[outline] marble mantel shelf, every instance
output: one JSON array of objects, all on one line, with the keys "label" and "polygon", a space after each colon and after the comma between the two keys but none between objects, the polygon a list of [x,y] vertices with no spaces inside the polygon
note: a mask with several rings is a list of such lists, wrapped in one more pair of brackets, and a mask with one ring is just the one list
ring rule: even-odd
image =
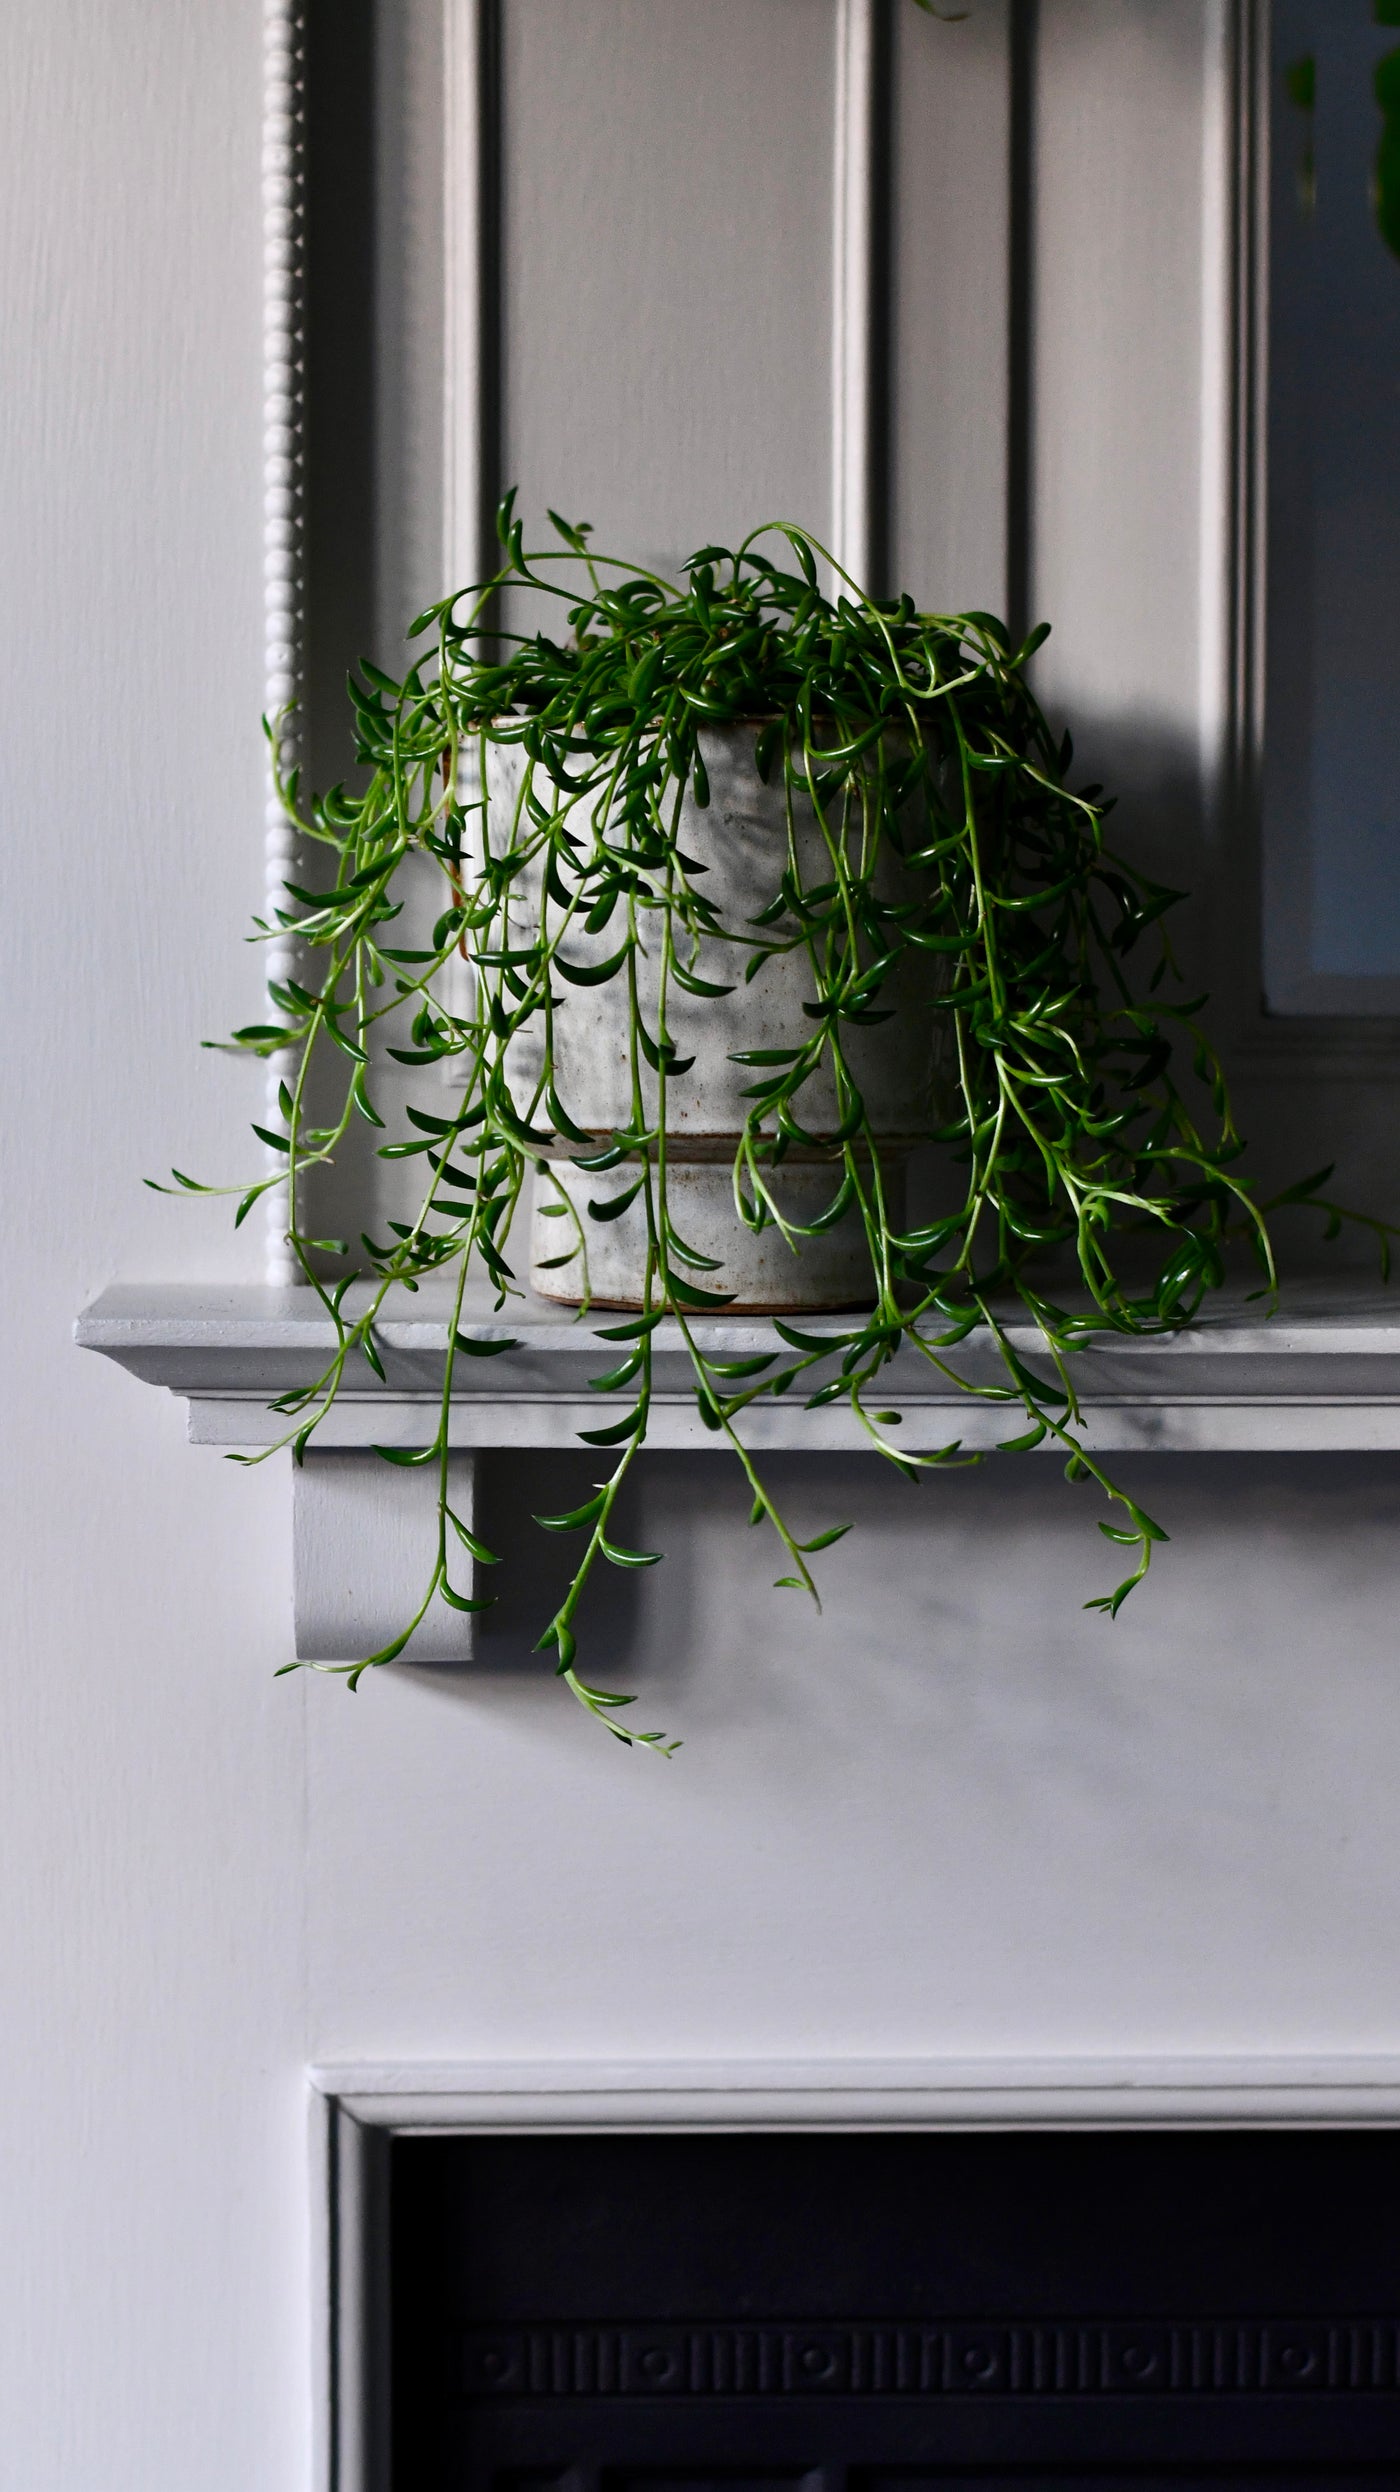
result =
[{"label": "marble mantel shelf", "polygon": [[[1090,1447],[1106,1451],[1327,1451],[1400,1449],[1400,1294],[1342,1276],[1290,1290],[1282,1313],[1268,1319],[1242,1298],[1221,1297],[1207,1318],[1173,1337],[1095,1340],[1074,1363]],[[267,1409],[272,1397],[320,1375],[333,1346],[333,1329],[311,1290],[124,1283],[108,1289],[77,1320],[76,1342],[188,1400],[190,1440],[227,1449],[264,1447],[286,1431],[287,1421]],[[623,1355],[595,1333],[626,1318],[597,1311],[584,1323],[536,1299],[495,1314],[484,1298],[469,1306],[466,1330],[511,1338],[518,1346],[496,1356],[456,1361],[450,1442],[463,1450],[567,1445],[630,1407],[630,1398],[592,1392],[588,1381]],[[425,1444],[435,1431],[449,1316],[446,1290],[425,1284],[415,1296],[398,1290],[375,1330],[386,1375],[382,1384],[363,1361],[315,1440],[325,1451]],[[926,1451],[957,1437],[968,1447],[991,1446],[1008,1433],[1007,1412],[962,1398],[917,1356],[903,1351],[880,1382],[879,1403],[902,1414],[898,1443]],[[756,1450],[859,1451],[867,1441],[845,1405],[809,1412],[794,1399],[753,1405],[741,1425]],[[660,1449],[723,1447],[700,1421],[687,1385],[688,1363],[675,1325],[660,1327],[649,1444]],[[696,1337],[725,1358],[783,1348],[767,1320],[735,1316],[696,1322]],[[969,1377],[1000,1377],[994,1352],[973,1340],[958,1355]],[[806,1333],[842,1332],[851,1317],[795,1318]],[[1014,1326],[1016,1346],[1036,1363],[1033,1328]]]}]

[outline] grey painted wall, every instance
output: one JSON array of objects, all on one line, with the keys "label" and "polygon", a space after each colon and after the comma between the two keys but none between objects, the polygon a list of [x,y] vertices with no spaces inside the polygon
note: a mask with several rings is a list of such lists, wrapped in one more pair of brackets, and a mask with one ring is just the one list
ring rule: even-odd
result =
[{"label": "grey painted wall", "polygon": [[[526,1657],[519,1600],[469,1680],[387,1673],[351,1700],[336,1684],[271,1678],[290,1651],[288,1482],[186,1450],[174,1407],[65,1346],[71,1312],[112,1276],[250,1273],[222,1215],[141,1192],[143,1171],[241,1169],[253,1079],[195,1043],[256,1009],[256,960],[236,940],[260,893],[257,10],[17,0],[0,188],[7,248],[3,798],[10,877],[5,1489],[0,2334],[6,2467],[27,2492],[300,2492],[307,2481],[308,2268],[302,2072],[313,2057],[1370,2051],[1400,2047],[1394,1980],[1400,1473],[1393,1459],[1161,1459],[1134,1472],[1174,1539],[1116,1631],[1078,1608],[1104,1577],[1092,1512],[1041,1463],[905,1489],[854,1465],[788,1466],[798,1512],[860,1525],[828,1562],[821,1622],[777,1592],[732,1480],[705,1458],[657,1457],[638,1485],[638,1528],[671,1555],[605,1622],[605,1659],[688,1745],[671,1767],[613,1750]],[[822,123],[828,107],[825,1],[507,0],[511,76],[534,99],[510,178],[517,291],[507,402],[529,488],[661,551],[778,496],[820,521],[824,488]],[[1044,0],[1042,371],[1037,402],[1034,589],[1060,621],[1051,685],[1140,771],[1153,836],[1196,838],[1189,809],[1197,675],[1200,66],[1207,24],[1192,0]],[[974,0],[966,88],[945,94],[933,51],[963,34],[907,21],[901,98],[899,545],[920,593],[994,597],[1004,560],[1002,315],[984,211],[1002,189],[997,8]],[[415,307],[383,369],[379,583],[386,628],[433,559],[430,312]],[[410,54],[384,66],[385,263],[433,249],[431,188],[398,180],[397,114],[432,133],[433,16],[406,11]],[[563,20],[589,37],[571,70],[596,142],[575,190],[544,83]],[[503,1459],[483,1491],[511,1537],[559,1477]],[[673,118],[647,122],[662,36],[679,46]],[[634,340],[638,385],[606,403],[608,335]],[[597,366],[574,392],[546,349],[558,323]],[[1320,1084],[1294,1121],[1344,1125],[1348,1096]],[[628,132],[648,206],[627,213],[616,160]],[[724,350],[701,424],[696,334]],[[1379,1148],[1393,1112],[1379,1089],[1362,1105]],[[1130,245],[1150,253],[1147,295],[1123,274]]]},{"label": "grey painted wall", "polygon": [[73,1305],[114,1269],[243,1268],[222,1217],[180,1218],[138,1182],[173,1157],[238,1165],[252,1100],[241,1072],[193,1045],[256,1004],[257,963],[229,934],[258,905],[260,757],[249,730],[261,702],[259,14],[255,6],[185,9],[20,0],[9,14],[0,195],[6,285],[0,479],[5,585],[1,676],[9,1093],[4,1118],[3,1736],[0,2143],[3,2471],[36,2491],[304,2484],[306,2304],[302,2060],[306,2048],[301,1687],[269,1682],[286,1631],[287,1491],[190,1460],[176,1409],[113,1398],[67,1344]]}]

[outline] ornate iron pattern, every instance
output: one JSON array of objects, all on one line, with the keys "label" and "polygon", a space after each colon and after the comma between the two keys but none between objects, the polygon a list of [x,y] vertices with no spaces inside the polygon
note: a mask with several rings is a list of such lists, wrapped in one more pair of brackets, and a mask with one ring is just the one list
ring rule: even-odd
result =
[{"label": "ornate iron pattern", "polygon": [[1400,2393],[1400,2318],[1256,2321],[1164,2319],[1139,2323],[1084,2320],[792,2323],[728,2325],[546,2325],[504,2332],[473,2329],[460,2338],[462,2392],[477,2397],[989,2396],[1161,2396]]}]

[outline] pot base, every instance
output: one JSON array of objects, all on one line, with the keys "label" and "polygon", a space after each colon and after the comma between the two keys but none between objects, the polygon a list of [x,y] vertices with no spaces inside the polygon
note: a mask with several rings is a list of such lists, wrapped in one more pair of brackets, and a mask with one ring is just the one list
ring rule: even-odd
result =
[{"label": "pot base", "polygon": [[[725,1296],[725,1314],[837,1311],[870,1305],[875,1290],[860,1211],[849,1212],[829,1231],[801,1239],[795,1252],[774,1225],[755,1233],[743,1225],[735,1208],[730,1164],[670,1160],[666,1171],[670,1224],[683,1243],[718,1268],[695,1267],[673,1251],[673,1266],[699,1288]],[[601,1176],[560,1160],[535,1180],[530,1283],[537,1294],[558,1303],[630,1310],[643,1306],[648,1238],[644,1193],[611,1221],[591,1218],[588,1207],[625,1196],[638,1172],[626,1163]],[[827,1210],[842,1179],[839,1163],[787,1161],[772,1175],[773,1192],[786,1218],[808,1224]],[[896,1228],[903,1223],[903,1165],[887,1157],[881,1162],[888,1221]],[[570,1205],[585,1239],[587,1286],[583,1253],[559,1263],[579,1237],[572,1218],[551,1216],[550,1206]]]}]

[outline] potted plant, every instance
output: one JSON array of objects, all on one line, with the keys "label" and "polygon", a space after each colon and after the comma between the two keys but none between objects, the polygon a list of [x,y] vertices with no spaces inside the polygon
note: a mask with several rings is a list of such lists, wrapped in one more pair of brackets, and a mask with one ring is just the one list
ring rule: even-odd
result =
[{"label": "potted plant", "polygon": [[[415,1617],[347,1677],[397,1657],[433,1600],[474,1607],[451,1581],[456,1541],[490,1559],[449,1504],[448,1419],[456,1363],[513,1346],[501,1329],[465,1320],[468,1277],[485,1273],[501,1309],[530,1277],[540,1293],[622,1316],[597,1326],[612,1363],[597,1383],[633,1397],[624,1419],[583,1435],[611,1464],[591,1500],[542,1524],[581,1536],[581,1561],[541,1639],[573,1693],[623,1740],[652,1745],[576,1667],[578,1610],[593,1566],[655,1563],[612,1539],[615,1499],[645,1437],[658,1329],[685,1344],[701,1418],[730,1445],[784,1553],[782,1583],[817,1593],[810,1561],[843,1527],[799,1544],[770,1495],[743,1434],[746,1409],[771,1394],[847,1403],[871,1448],[908,1477],[966,1455],[903,1452],[885,1401],[893,1362],[929,1361],[957,1390],[1009,1406],[1005,1451],[1058,1442],[1071,1476],[1098,1484],[1127,1571],[1093,1606],[1112,1616],[1147,1571],[1161,1529],[1083,1445],[1073,1354],[1092,1335],[1161,1333],[1187,1324],[1243,1245],[1271,1303],[1277,1280],[1267,1216],[1285,1202],[1314,1206],[1336,1228],[1324,1170],[1261,1206],[1244,1175],[1223,1073],[1161,931],[1176,898],[1106,846],[1102,791],[1071,785],[1071,743],[1052,734],[1026,679],[1043,627],[1017,648],[990,614],[939,616],[864,595],[801,528],[781,525],[690,559],[682,588],[597,555],[586,531],[551,515],[557,543],[527,552],[511,495],[501,507],[501,570],[417,619],[429,652],[399,681],[367,664],[351,683],[362,788],[303,803],[294,776],[282,790],[289,815],[335,867],[328,888],[291,887],[274,933],[293,928],[314,971],[271,989],[279,1020],[235,1032],[236,1047],[288,1057],[281,1132],[258,1129],[281,1165],[243,1190],[237,1216],[282,1184],[290,1244],[337,1332],[325,1374],[281,1403],[297,1460],[360,1357],[378,1367],[374,1325],[389,1290],[447,1274],[455,1286],[440,1421],[432,1444],[385,1458],[438,1467],[438,1555]],[[310,1234],[307,1188],[359,1118],[382,1134],[381,1156],[422,1172],[416,1210],[354,1259]],[[705,1316],[738,1304],[774,1314],[774,1350],[735,1362],[706,1345]],[[374,1098],[377,1050],[433,1078],[392,1134]],[[399,910],[427,859],[442,903],[420,943],[404,943]],[[908,1213],[904,1171],[917,1144],[933,1150],[943,1195],[927,1216]],[[496,621],[503,589],[541,601],[555,629],[510,636]],[[1000,1383],[970,1380],[957,1354],[974,1333],[1000,1353]],[[311,1075],[327,1059],[344,1067],[336,1110],[313,1112]],[[1045,1355],[1031,1368],[1007,1330],[1009,1314],[1032,1318]],[[815,1307],[856,1309],[834,1337],[787,1320]]]}]

